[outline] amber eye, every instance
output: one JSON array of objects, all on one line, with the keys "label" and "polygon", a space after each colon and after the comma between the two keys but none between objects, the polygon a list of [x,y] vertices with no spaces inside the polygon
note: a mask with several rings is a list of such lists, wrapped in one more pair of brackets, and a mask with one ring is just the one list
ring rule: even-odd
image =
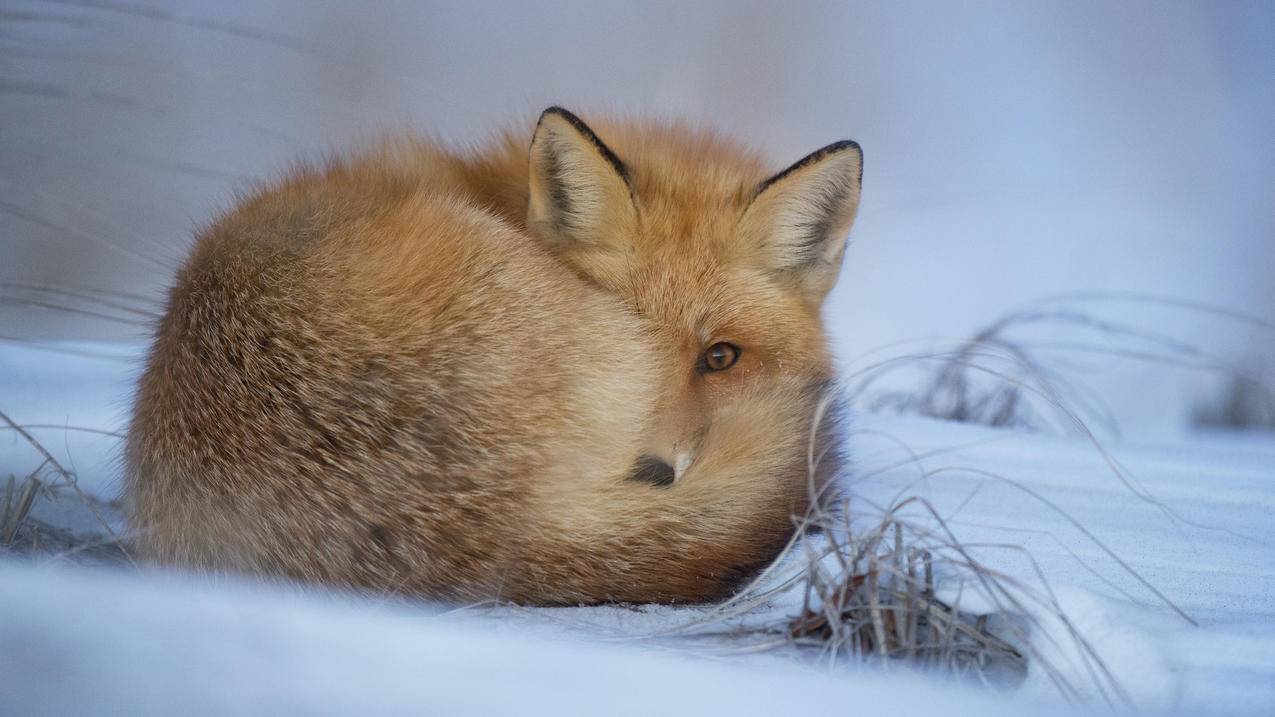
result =
[{"label": "amber eye", "polygon": [[726,342],[718,342],[709,347],[703,355],[701,363],[703,370],[716,372],[731,368],[737,361],[741,353],[739,347]]}]

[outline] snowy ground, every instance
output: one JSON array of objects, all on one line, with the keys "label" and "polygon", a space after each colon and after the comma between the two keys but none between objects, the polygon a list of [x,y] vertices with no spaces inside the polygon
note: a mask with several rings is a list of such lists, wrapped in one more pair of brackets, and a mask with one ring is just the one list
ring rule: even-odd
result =
[{"label": "snowy ground", "polygon": [[[698,625],[709,613],[698,608],[628,607],[540,610],[506,607],[443,613],[431,606],[230,583],[212,585],[176,576],[77,566],[82,555],[58,560],[0,560],[0,714],[140,713],[199,712],[355,712],[426,709],[432,713],[594,712],[600,703],[619,713],[663,711],[771,714],[838,705],[858,711],[869,705],[919,712],[940,701],[953,714],[1005,714],[1066,709],[1038,663],[1010,694],[939,681],[901,668],[826,668],[785,649],[752,653],[759,636],[667,639],[667,633],[765,624],[795,615],[801,595],[781,595],[745,617],[726,624]],[[1158,714],[1264,714],[1275,712],[1275,437],[1211,435],[1167,446],[1103,441],[1107,456],[1086,438],[1052,437],[911,418],[863,415],[852,428],[856,466],[850,482],[857,512],[866,517],[901,494],[924,496],[983,563],[1039,584],[1022,551],[995,546],[1020,546],[1037,562],[1064,613],[1094,649],[1134,705]],[[109,500],[118,492],[118,438],[66,428],[121,429],[137,349],[113,344],[62,345],[56,350],[9,346],[0,351],[0,410],[31,429],[57,460],[78,473],[83,490]],[[1094,680],[1061,626],[1046,619],[1030,640],[1095,706],[1103,703]],[[97,519],[65,490],[58,499],[39,497],[31,515],[47,523],[86,532],[100,531]],[[25,476],[44,460],[10,430],[0,436],[0,475]],[[1196,622],[1194,627],[1116,560],[1121,560]],[[1120,466],[1132,488],[1118,479],[1109,460]],[[102,516],[120,529],[109,503]]]}]

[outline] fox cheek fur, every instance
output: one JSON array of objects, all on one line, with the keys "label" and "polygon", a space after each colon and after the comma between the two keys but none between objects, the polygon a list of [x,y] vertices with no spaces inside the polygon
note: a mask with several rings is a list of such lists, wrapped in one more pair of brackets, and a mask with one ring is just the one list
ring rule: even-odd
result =
[{"label": "fox cheek fur", "polygon": [[550,108],[529,136],[509,132],[475,153],[458,154],[430,142],[403,139],[323,168],[302,170],[249,196],[200,235],[172,290],[139,386],[127,447],[126,497],[140,555],[157,562],[218,571],[236,571],[454,600],[493,598],[545,604],[611,601],[701,601],[724,597],[783,548],[814,494],[824,490],[839,466],[837,411],[828,405],[832,369],[819,311],[836,278],[859,200],[862,154],[854,142],[832,144],[774,175],[752,152],[704,130],[666,124],[602,121],[591,127],[566,110]]}]

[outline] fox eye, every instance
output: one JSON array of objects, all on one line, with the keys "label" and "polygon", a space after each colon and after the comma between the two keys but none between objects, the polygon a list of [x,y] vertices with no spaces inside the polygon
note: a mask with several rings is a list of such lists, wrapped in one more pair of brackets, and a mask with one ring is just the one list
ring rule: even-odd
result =
[{"label": "fox eye", "polygon": [[731,368],[737,361],[741,352],[739,347],[727,342],[718,342],[709,347],[704,353],[701,362],[702,370],[712,372],[721,371]]}]

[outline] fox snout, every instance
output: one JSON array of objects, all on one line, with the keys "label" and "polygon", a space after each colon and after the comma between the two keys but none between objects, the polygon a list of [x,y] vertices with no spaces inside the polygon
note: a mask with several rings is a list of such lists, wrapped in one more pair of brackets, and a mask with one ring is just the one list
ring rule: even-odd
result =
[{"label": "fox snout", "polygon": [[675,446],[668,456],[651,453],[644,453],[637,459],[628,477],[631,480],[659,486],[669,486],[679,481],[694,464],[699,440]]},{"label": "fox snout", "polygon": [[690,450],[684,450],[679,452],[675,452],[671,460],[667,460],[659,456],[651,454],[643,454],[636,461],[628,477],[629,480],[664,487],[672,485],[680,480],[695,462],[694,452]]},{"label": "fox snout", "polygon": [[679,481],[695,463],[711,424],[711,417],[704,414],[703,410],[696,410],[692,400],[683,399],[675,411],[665,408],[662,422],[648,428],[649,442],[647,447],[637,459],[629,475],[629,479],[660,486],[669,486]]},{"label": "fox snout", "polygon": [[678,477],[678,473],[673,466],[656,456],[648,454],[644,454],[638,458],[628,477],[629,480],[661,487],[666,487],[672,485]]}]

